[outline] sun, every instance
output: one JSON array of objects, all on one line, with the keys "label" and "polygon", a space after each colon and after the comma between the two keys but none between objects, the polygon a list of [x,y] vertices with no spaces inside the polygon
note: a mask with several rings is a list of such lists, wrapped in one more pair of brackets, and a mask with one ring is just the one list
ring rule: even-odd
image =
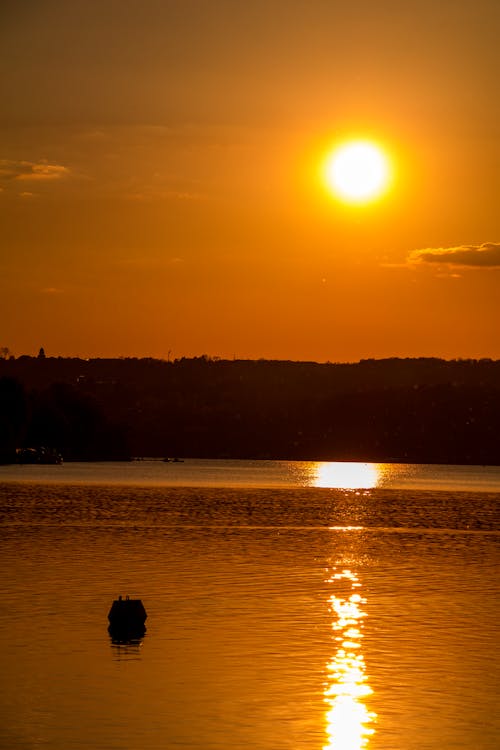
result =
[{"label": "sun", "polygon": [[367,203],[381,197],[389,187],[391,175],[389,160],[381,147],[371,141],[358,140],[347,142],[339,146],[326,158],[323,168],[324,180],[329,190],[338,198],[348,203],[359,204]]}]

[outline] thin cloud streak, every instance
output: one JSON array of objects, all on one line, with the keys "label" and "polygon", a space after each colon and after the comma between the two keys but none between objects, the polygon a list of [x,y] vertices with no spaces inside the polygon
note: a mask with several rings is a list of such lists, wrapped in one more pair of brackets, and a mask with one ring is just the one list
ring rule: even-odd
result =
[{"label": "thin cloud streak", "polygon": [[500,243],[492,243],[488,242],[480,245],[465,245],[448,248],[429,248],[416,250],[409,254],[408,261],[409,265],[424,264],[430,264],[454,266],[464,268],[500,268]]},{"label": "thin cloud streak", "polygon": [[149,257],[127,258],[117,259],[112,265],[124,267],[151,268],[165,268],[184,263],[184,258],[177,256],[170,256],[172,257],[155,258]]},{"label": "thin cloud streak", "polygon": [[0,162],[0,180],[8,181],[12,180],[31,181],[48,181],[57,180],[66,177],[70,174],[70,170],[65,166],[57,164],[51,164],[43,160],[38,162],[22,161],[18,161],[3,159]]}]

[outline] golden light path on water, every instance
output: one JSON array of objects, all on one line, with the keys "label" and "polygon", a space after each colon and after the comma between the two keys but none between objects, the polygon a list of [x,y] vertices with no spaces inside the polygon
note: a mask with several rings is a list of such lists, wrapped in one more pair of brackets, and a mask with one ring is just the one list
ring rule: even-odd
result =
[{"label": "golden light path on water", "polygon": [[368,747],[370,737],[374,732],[372,725],[377,715],[367,707],[366,700],[373,692],[367,683],[366,670],[361,644],[363,636],[362,629],[362,620],[366,615],[361,606],[367,602],[357,590],[361,585],[356,575],[347,569],[333,574],[328,580],[342,595],[332,594],[329,600],[330,609],[334,618],[332,626],[337,647],[332,660],[327,666],[328,674],[324,695],[329,708],[326,714],[326,732],[329,739],[323,750],[361,750]]},{"label": "golden light path on water", "polygon": [[380,480],[381,474],[381,467],[377,464],[353,462],[319,462],[313,465],[312,470],[311,485],[318,487],[325,488],[348,489],[369,489],[377,486]]}]

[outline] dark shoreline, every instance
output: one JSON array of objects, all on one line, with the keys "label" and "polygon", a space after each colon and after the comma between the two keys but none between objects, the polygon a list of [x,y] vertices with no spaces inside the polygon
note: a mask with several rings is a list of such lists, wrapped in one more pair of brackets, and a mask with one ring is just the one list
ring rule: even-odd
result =
[{"label": "dark shoreline", "polygon": [[346,461],[500,466],[500,361],[485,360],[441,360],[437,358],[366,360],[351,364],[269,361],[220,360],[203,357],[170,361],[147,359],[80,359],[20,357],[0,360],[0,460],[11,462],[17,447],[49,446],[60,452],[65,460],[129,460],[133,457],[196,456],[200,458],[239,459]]}]

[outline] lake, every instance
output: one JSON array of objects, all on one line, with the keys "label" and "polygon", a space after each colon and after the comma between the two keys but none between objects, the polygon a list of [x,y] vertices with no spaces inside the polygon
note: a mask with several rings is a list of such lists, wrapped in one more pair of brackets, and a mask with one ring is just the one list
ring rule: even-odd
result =
[{"label": "lake", "polygon": [[[0,467],[1,566],[0,748],[155,750],[167,748],[218,750],[229,748],[328,750],[497,749],[500,745],[500,718],[498,713],[500,609],[500,467],[473,467],[261,461],[195,461],[172,463],[145,460],[128,463]],[[118,594],[142,598],[148,614],[146,635],[122,643],[108,633],[107,611]]]}]

